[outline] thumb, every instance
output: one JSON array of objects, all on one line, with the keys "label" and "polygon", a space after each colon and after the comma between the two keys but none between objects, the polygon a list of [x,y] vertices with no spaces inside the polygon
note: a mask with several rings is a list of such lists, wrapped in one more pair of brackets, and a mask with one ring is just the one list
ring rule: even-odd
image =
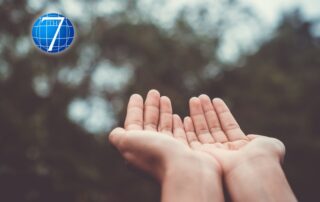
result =
[{"label": "thumb", "polygon": [[121,144],[120,143],[122,142],[126,135],[126,133],[125,129],[118,127],[114,129],[113,129],[109,135],[109,137],[108,138],[111,143],[112,144],[119,149],[121,148],[119,148]]}]

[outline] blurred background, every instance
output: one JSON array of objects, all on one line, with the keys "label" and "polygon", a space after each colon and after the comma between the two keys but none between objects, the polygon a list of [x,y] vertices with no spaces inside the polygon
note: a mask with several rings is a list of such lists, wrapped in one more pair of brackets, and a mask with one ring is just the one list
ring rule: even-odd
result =
[{"label": "blurred background", "polygon": [[[62,0],[58,1],[32,0],[0,0],[0,201],[65,202],[128,202],[150,202],[159,201],[159,186],[153,180],[127,168],[119,155],[106,140],[108,132],[114,127],[123,123],[126,102],[132,93],[141,93],[144,97],[149,89],[154,88],[173,99],[174,112],[183,115],[188,114],[188,98],[204,93],[212,97],[220,97],[226,100],[246,133],[256,133],[278,138],[285,143],[287,150],[284,168],[293,189],[300,201],[317,201],[319,193],[320,163],[320,1],[312,0],[255,1],[251,0],[94,0],[90,1]],[[73,22],[76,30],[75,42],[64,54],[46,55],[37,50],[32,41],[30,30],[36,18],[46,12],[56,12],[64,14]]]}]

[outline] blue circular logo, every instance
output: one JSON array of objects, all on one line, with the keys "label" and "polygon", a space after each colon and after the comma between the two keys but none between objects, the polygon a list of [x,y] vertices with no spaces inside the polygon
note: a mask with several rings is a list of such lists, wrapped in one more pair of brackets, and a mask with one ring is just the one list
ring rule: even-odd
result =
[{"label": "blue circular logo", "polygon": [[38,48],[44,52],[49,53],[58,53],[68,48],[71,44],[74,38],[74,28],[70,20],[64,16],[60,14],[54,13],[49,13],[39,17],[35,22],[32,28],[32,36],[35,44]]}]

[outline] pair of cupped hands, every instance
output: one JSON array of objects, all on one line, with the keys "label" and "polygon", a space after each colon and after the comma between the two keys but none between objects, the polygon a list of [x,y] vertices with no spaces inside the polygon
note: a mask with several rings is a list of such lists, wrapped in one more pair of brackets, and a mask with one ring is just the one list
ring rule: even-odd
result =
[{"label": "pair of cupped hands", "polygon": [[239,184],[234,185],[235,181],[244,177],[250,177],[253,173],[255,168],[267,162],[267,165],[280,165],[285,153],[285,148],[282,142],[277,139],[259,135],[246,135],[240,128],[236,120],[223,100],[219,98],[215,98],[211,100],[208,96],[203,94],[198,97],[194,97],[189,100],[189,104],[190,116],[182,118],[178,115],[173,113],[172,105],[170,99],[165,96],[161,96],[157,90],[150,90],[147,95],[145,101],[139,94],[133,94],[128,102],[127,111],[124,128],[119,127],[114,129],[109,136],[109,140],[119,151],[126,160],[131,164],[155,177],[161,184],[165,183],[166,179],[174,175],[179,175],[182,173],[194,172],[195,175],[201,171],[201,175],[207,174],[208,178],[216,178],[217,183],[212,186],[221,186],[223,179],[230,193],[236,190]]}]

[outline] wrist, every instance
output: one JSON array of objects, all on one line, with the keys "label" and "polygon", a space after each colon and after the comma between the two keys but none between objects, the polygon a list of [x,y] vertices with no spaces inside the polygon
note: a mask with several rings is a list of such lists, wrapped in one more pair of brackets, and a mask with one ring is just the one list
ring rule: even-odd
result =
[{"label": "wrist", "polygon": [[224,172],[224,176],[226,183],[227,187],[228,185],[239,184],[244,183],[245,185],[249,184],[247,179],[253,179],[252,181],[257,183],[261,180],[264,180],[266,174],[270,174],[270,178],[271,177],[278,175],[283,172],[280,163],[280,162],[273,158],[262,156],[257,156],[255,157],[246,159],[242,159],[237,165],[229,170]]},{"label": "wrist", "polygon": [[193,176],[201,177],[210,176],[219,176],[220,179],[222,175],[222,172],[218,162],[213,159],[209,157],[208,158],[201,156],[203,155],[198,155],[192,152],[189,153],[187,152],[175,159],[166,163],[164,175],[164,179],[169,177],[173,175],[178,176],[180,176],[176,174],[186,173],[184,174],[192,173]]},{"label": "wrist", "polygon": [[268,167],[271,169],[275,169],[275,168],[280,166],[281,168],[280,161],[276,158],[274,158],[269,156],[265,156],[261,155],[262,156],[255,156],[241,159],[234,167],[232,167],[228,170],[224,170],[224,174],[225,176],[234,175],[239,173],[239,174],[243,172],[243,170],[248,169],[255,171],[253,172],[258,172],[260,171],[267,166]]},{"label": "wrist", "polygon": [[166,170],[163,180],[161,181],[162,189],[162,201],[167,201],[166,197],[170,192],[175,191],[174,195],[178,198],[173,201],[212,201],[212,198],[214,198],[218,201],[223,201],[223,195],[221,175],[218,168],[215,163],[200,158],[196,155],[186,155],[169,164]]},{"label": "wrist", "polygon": [[233,201],[289,201],[296,201],[292,191],[287,181],[284,173],[278,160],[274,158],[262,157],[256,157],[258,158],[253,158],[247,161],[245,161],[225,175],[225,179],[227,188]]}]

